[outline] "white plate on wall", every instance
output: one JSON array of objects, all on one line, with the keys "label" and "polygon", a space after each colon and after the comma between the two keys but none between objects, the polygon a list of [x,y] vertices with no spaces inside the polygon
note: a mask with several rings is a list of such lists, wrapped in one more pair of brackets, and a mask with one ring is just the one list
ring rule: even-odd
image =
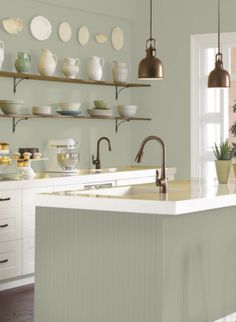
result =
[{"label": "white plate on wall", "polygon": [[114,48],[114,49],[119,50],[121,50],[123,48],[124,44],[124,35],[123,30],[119,27],[114,27],[112,31],[112,35],[111,36],[112,44]]},{"label": "white plate on wall", "polygon": [[18,34],[23,28],[23,22],[21,18],[15,17],[11,17],[13,18],[3,19],[2,21],[3,27],[6,32],[10,34]]},{"label": "white plate on wall", "polygon": [[72,32],[70,24],[66,22],[62,22],[59,26],[58,30],[59,38],[64,42],[68,42],[71,38],[71,36]]},{"label": "white plate on wall", "polygon": [[83,46],[84,46],[88,43],[90,35],[89,30],[87,26],[81,26],[79,30],[78,31],[78,42]]},{"label": "white plate on wall", "polygon": [[31,21],[30,27],[31,31],[32,34],[35,39],[42,41],[48,39],[50,36],[52,31],[52,27],[51,24],[47,18],[43,16],[35,16]]}]

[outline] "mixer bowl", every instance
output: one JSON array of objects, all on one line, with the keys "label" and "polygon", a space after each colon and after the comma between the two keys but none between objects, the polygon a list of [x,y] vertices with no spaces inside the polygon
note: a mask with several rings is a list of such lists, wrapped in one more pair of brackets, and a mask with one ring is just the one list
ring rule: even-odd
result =
[{"label": "mixer bowl", "polygon": [[63,170],[67,171],[71,171],[76,170],[78,165],[79,159],[79,153],[74,151],[61,151],[57,153],[57,160],[59,165]]}]

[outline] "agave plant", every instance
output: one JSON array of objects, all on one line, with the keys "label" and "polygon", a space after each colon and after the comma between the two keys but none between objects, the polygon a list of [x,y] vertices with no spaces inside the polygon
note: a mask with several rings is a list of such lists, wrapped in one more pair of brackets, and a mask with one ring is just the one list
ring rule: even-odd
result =
[{"label": "agave plant", "polygon": [[227,138],[226,141],[221,143],[220,143],[219,147],[215,142],[213,149],[214,154],[217,160],[231,160],[233,156],[236,152],[235,148],[233,148],[229,145],[228,140]]}]

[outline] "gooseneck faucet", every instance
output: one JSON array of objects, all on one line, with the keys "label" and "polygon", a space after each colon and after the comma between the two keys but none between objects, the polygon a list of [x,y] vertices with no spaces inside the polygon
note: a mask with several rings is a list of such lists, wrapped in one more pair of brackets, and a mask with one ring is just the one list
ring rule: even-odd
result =
[{"label": "gooseneck faucet", "polygon": [[166,171],[165,166],[166,160],[165,145],[162,139],[157,136],[148,136],[148,137],[144,139],[136,156],[135,161],[139,163],[141,162],[143,154],[144,147],[147,142],[151,140],[155,140],[160,143],[160,144],[162,148],[162,159],[161,174],[159,179],[159,172],[160,171],[156,170],[156,186],[159,187],[160,187],[160,192],[162,193],[166,193],[167,191],[167,186]]},{"label": "gooseneck faucet", "polygon": [[95,166],[95,169],[101,169],[100,150],[100,143],[103,139],[104,140],[108,142],[108,147],[110,152],[111,150],[111,145],[110,140],[106,137],[101,137],[97,142],[97,155],[95,160],[94,155],[92,155],[92,162]]}]

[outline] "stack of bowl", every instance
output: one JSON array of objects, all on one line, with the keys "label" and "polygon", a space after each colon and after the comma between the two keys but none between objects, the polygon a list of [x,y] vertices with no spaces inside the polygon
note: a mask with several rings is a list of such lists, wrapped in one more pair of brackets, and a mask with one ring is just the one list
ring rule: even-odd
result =
[{"label": "stack of bowl", "polygon": [[24,102],[21,100],[0,100],[0,107],[3,113],[9,115],[16,114],[20,114],[22,105],[23,107]]},{"label": "stack of bowl", "polygon": [[94,105],[96,105],[92,108],[90,108],[89,107],[88,112],[91,116],[112,116],[112,111],[111,109],[107,107],[107,103],[105,101],[101,100],[94,100]]}]

